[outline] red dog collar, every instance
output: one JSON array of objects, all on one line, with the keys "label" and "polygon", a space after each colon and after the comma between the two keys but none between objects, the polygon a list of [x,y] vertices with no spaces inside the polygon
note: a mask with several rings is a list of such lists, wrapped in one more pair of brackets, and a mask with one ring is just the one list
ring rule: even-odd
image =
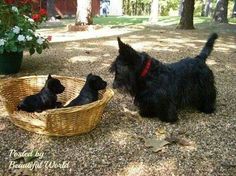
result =
[{"label": "red dog collar", "polygon": [[143,78],[146,77],[146,76],[150,69],[152,60],[149,58],[148,61],[147,61],[145,66],[143,70],[142,71],[140,76]]}]

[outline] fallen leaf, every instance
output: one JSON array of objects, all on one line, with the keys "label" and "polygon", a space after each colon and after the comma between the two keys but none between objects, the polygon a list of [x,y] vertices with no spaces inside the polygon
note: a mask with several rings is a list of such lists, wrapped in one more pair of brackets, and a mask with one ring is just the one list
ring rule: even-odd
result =
[{"label": "fallen leaf", "polygon": [[29,157],[25,157],[24,159],[25,163],[27,163],[35,160],[40,157],[32,156],[31,156]]},{"label": "fallen leaf", "polygon": [[23,164],[28,163],[35,160],[36,159],[40,157],[36,156],[35,157],[36,151],[33,151],[32,154],[32,156],[24,157],[18,157],[13,160],[16,161],[18,163],[22,163]]},{"label": "fallen leaf", "polygon": [[36,156],[36,150],[33,150],[32,155],[28,157],[24,157],[25,163],[26,163],[30,162],[40,157]]},{"label": "fallen leaf", "polygon": [[13,171],[13,175],[20,176],[32,176],[33,175],[32,171],[29,170],[31,169],[25,168],[17,168]]},{"label": "fallen leaf", "polygon": [[187,129],[183,128],[185,129],[180,129],[178,132],[179,135],[185,134],[187,131]]},{"label": "fallen leaf", "polygon": [[161,128],[158,128],[156,132],[160,134],[165,134],[166,132],[164,128],[160,127]]},{"label": "fallen leaf", "polygon": [[0,123],[0,131],[4,130],[6,127],[6,125],[2,123]]},{"label": "fallen leaf", "polygon": [[132,111],[125,107],[123,107],[123,111],[126,113],[130,113],[132,115],[138,115],[138,111]]},{"label": "fallen leaf", "polygon": [[19,164],[20,163],[24,163],[24,157],[16,157],[18,158],[14,158],[14,162],[15,161]]},{"label": "fallen leaf", "polygon": [[155,152],[161,151],[165,145],[169,144],[169,143],[167,140],[163,139],[158,139],[155,137],[151,137],[153,138],[144,139],[145,143],[145,146],[148,147],[152,147],[152,151]]},{"label": "fallen leaf", "polygon": [[171,137],[166,137],[168,138],[164,139],[170,143],[174,143],[184,146],[190,146],[193,144],[191,142],[186,139],[178,137],[179,136],[169,136]]}]

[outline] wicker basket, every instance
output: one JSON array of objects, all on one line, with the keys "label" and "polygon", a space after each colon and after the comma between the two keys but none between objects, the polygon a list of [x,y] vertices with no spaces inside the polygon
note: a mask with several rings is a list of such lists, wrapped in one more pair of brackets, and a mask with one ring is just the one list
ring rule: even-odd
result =
[{"label": "wicker basket", "polygon": [[[69,136],[76,135],[88,132],[95,128],[98,123],[101,119],[102,114],[105,107],[108,102],[112,97],[114,93],[111,89],[107,89],[99,92],[99,100],[92,103],[81,106],[79,106],[47,110],[41,113],[29,113],[21,111],[17,111],[16,108],[19,102],[25,97],[33,94],[38,92],[44,86],[47,76],[29,76],[31,77],[26,77],[10,79],[1,82],[0,91],[1,99],[4,104],[12,122],[16,125],[24,129],[29,131],[52,136]],[[52,76],[58,78],[61,82],[66,88],[64,92],[58,96],[58,101],[62,102],[63,104],[71,100],[77,96],[84,84],[85,80],[77,78],[68,77],[60,76]]]}]

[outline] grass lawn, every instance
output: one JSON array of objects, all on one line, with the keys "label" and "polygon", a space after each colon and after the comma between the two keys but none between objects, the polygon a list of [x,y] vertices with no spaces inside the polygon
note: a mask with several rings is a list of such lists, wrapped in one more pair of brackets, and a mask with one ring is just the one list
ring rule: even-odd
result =
[{"label": "grass lawn", "polygon": [[[105,26],[127,26],[132,25],[141,24],[148,21],[149,16],[110,16],[106,17],[94,17],[94,24],[97,24]],[[163,26],[169,26],[176,25],[179,23],[180,17],[176,16],[160,16],[159,18],[158,25]],[[208,17],[194,17],[194,24],[197,25],[203,26],[207,25],[212,24],[212,18]],[[59,25],[57,26],[52,26],[55,27],[60,27],[65,26],[69,24],[73,24],[75,20],[73,19],[63,19]],[[236,24],[236,18],[229,18],[229,24]]]},{"label": "grass lawn", "polygon": [[[147,16],[123,16],[117,17],[113,16],[110,16],[106,17],[98,17],[94,18],[94,24],[97,24],[105,26],[125,26],[141,24],[147,22],[149,17]],[[213,22],[211,17],[194,17],[194,26],[198,29],[208,29],[212,31],[224,31],[236,33],[235,27],[236,23],[236,18],[229,18],[229,24],[220,24]],[[180,18],[181,17],[175,16],[160,16],[158,22],[157,26],[158,25],[162,27],[170,27],[175,28],[179,22]]]},{"label": "grass lawn", "polygon": [[133,25],[142,23],[148,20],[148,16],[109,16],[107,17],[95,17],[94,20],[94,24],[114,26],[115,25],[120,25],[124,26],[129,25]]},{"label": "grass lawn", "polygon": [[[107,25],[133,25],[142,23],[148,21],[149,16],[119,16],[121,17],[113,16],[110,16],[106,17],[95,17],[94,20],[94,24]],[[180,17],[176,16],[160,16],[159,19],[159,23],[161,24],[165,24],[166,26],[171,25],[175,25],[179,23]],[[210,17],[194,17],[194,22],[195,24],[206,23],[210,23],[212,22],[212,18]],[[236,18],[229,18],[229,23],[232,24],[236,24]]]}]

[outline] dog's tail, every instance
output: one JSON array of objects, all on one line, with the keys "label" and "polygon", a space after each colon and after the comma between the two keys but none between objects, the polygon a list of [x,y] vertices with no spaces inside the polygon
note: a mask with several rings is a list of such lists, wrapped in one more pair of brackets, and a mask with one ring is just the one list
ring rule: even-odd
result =
[{"label": "dog's tail", "polygon": [[211,53],[212,52],[215,41],[218,37],[218,34],[216,33],[212,33],[208,39],[205,45],[198,56],[197,57],[204,61],[206,61],[206,59]]}]

